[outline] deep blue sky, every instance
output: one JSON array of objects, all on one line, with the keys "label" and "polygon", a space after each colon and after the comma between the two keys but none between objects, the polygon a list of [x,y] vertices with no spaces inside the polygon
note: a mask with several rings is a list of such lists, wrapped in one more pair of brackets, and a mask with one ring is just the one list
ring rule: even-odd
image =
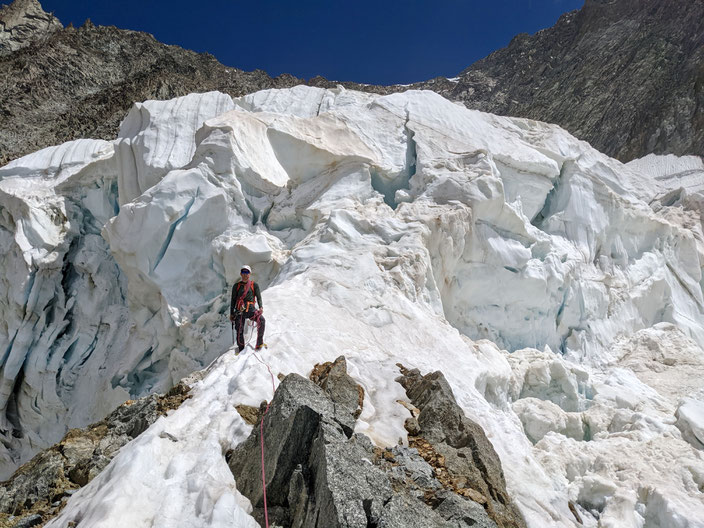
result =
[{"label": "deep blue sky", "polygon": [[329,79],[379,84],[408,83],[440,76],[452,77],[475,61],[508,44],[513,36],[522,32],[533,33],[554,24],[561,13],[580,8],[584,0],[387,0],[346,2],[335,0],[202,0],[198,2],[179,0],[40,0],[45,10],[53,12],[65,26],[70,22],[79,27],[88,17],[95,24],[149,32],[162,42],[213,54],[222,63],[245,70],[262,69],[273,75],[288,73],[307,79],[319,74]]}]

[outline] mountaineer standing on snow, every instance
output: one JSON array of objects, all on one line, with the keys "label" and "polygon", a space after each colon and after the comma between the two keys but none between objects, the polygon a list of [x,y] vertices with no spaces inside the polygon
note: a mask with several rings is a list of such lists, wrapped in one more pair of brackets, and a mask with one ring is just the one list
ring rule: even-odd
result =
[{"label": "mountaineer standing on snow", "polygon": [[[244,337],[244,328],[246,319],[252,319],[257,325],[258,331],[256,349],[258,350],[265,346],[263,342],[263,338],[265,327],[265,320],[262,315],[263,309],[263,305],[259,286],[257,283],[250,280],[251,267],[244,265],[240,272],[240,280],[233,286],[232,291],[230,313],[230,320],[234,323],[237,334],[237,344],[240,353],[245,348]],[[255,311],[255,297],[258,304],[259,309]]]}]

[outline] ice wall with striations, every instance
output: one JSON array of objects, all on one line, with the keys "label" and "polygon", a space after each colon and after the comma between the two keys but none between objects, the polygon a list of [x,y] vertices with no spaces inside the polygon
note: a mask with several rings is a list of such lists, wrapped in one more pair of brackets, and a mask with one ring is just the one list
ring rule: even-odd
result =
[{"label": "ice wall with striations", "polygon": [[[508,487],[531,527],[576,526],[570,500],[586,526],[703,526],[704,459],[701,450],[704,358],[702,226],[696,200],[670,199],[673,177],[691,170],[692,159],[620,164],[554,126],[470,111],[428,91],[380,96],[349,91],[298,87],[260,92],[233,100],[217,92],[135,106],[114,142],[71,143],[40,152],[0,169],[0,243],[3,249],[2,326],[5,467],[9,470],[38,448],[58,439],[68,424],[87,423],[124,398],[163,388],[221,355],[230,345],[227,292],[243,262],[251,265],[263,289],[270,361],[275,372],[307,374],[313,364],[345,354],[352,374],[365,387],[365,406],[357,427],[380,445],[392,445],[405,435],[396,364],[444,372],[465,412],[482,425],[503,461]],[[249,428],[231,408],[236,403],[255,405],[269,396],[266,371],[250,356],[225,354],[213,363],[191,399],[127,447],[99,477],[73,497],[55,526],[82,519],[92,526],[226,526],[251,519],[222,454],[247,436]]]},{"label": "ice wall with striations", "polygon": [[[98,140],[79,140],[44,149],[0,168],[0,319],[0,433],[2,437],[0,479],[40,449],[58,440],[68,427],[81,426],[100,418],[128,397],[154,389],[164,389],[205,361],[172,354],[164,369],[152,367],[151,355],[166,354],[177,332],[146,309],[128,307],[126,279],[100,230],[120,211],[120,204],[138,184],[146,189],[154,180],[145,179],[143,174],[164,174],[171,164],[184,165],[195,148],[195,133],[205,120],[232,106],[229,96],[213,93],[183,97],[173,101],[138,104],[126,118],[121,129],[132,141],[130,164],[125,163],[125,138],[110,142]],[[127,191],[120,192],[121,181],[135,182]],[[153,127],[149,123],[145,108],[152,110]]]}]

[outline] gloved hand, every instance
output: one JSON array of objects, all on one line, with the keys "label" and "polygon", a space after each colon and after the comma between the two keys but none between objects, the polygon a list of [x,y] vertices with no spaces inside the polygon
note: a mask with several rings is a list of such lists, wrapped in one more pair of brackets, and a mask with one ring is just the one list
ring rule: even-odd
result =
[{"label": "gloved hand", "polygon": [[234,322],[235,320],[235,316],[232,314],[230,314],[229,318],[231,322]]}]

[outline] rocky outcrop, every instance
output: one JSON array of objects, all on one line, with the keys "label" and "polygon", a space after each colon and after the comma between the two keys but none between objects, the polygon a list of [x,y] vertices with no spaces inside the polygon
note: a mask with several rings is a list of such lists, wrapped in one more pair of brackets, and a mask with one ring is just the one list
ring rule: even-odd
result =
[{"label": "rocky outcrop", "polygon": [[404,388],[410,400],[419,410],[418,415],[406,424],[409,431],[409,445],[417,448],[425,460],[430,461],[435,468],[443,487],[483,505],[489,515],[499,527],[525,527],[522,517],[506,491],[505,480],[499,457],[480,426],[465,416],[461,408],[456,402],[451,388],[441,372],[437,371],[424,376],[416,369],[409,370],[400,365],[402,376],[396,379]]},{"label": "rocky outcrop", "polygon": [[[267,506],[270,524],[285,527],[377,527],[394,528],[461,527],[472,526],[476,528],[523,527],[524,523],[506,493],[498,457],[477,425],[463,435],[454,428],[471,424],[453,414],[458,407],[447,401],[449,387],[439,373],[427,382],[415,371],[406,372],[411,397],[421,405],[418,439],[425,433],[438,444],[427,443],[428,449],[444,453],[443,463],[431,465],[419,449],[399,445],[388,449],[376,448],[365,435],[354,433],[360,390],[346,372],[344,357],[331,364],[317,365],[311,377],[321,386],[296,374],[286,376],[277,389],[268,412],[263,418]],[[260,450],[260,426],[255,426],[247,440],[226,455],[240,492],[249,498],[254,508],[253,514],[260,523],[264,520],[264,496],[261,483]],[[442,433],[442,427],[426,416],[437,411],[454,416],[448,431]],[[469,453],[468,460],[458,460]]]},{"label": "rocky outcrop", "polygon": [[12,20],[35,20],[53,18],[52,31],[41,31],[42,38],[22,37],[20,48],[0,57],[0,166],[18,157],[48,146],[79,138],[115,139],[120,124],[134,102],[152,99],[167,99],[191,93],[217,90],[232,96],[238,96],[265,88],[288,87],[301,83],[296,77],[284,75],[273,79],[262,71],[247,72],[224,66],[209,54],[201,54],[160,43],[149,34],[110,27],[95,26],[88,22],[80,28],[68,27],[62,29],[58,20],[43,12],[36,0],[17,0],[0,13],[0,28],[8,27],[7,12],[12,14]]},{"label": "rocky outcrop", "polygon": [[[478,110],[556,123],[608,155],[627,161],[651,153],[704,154],[704,0],[618,0],[587,0],[582,9],[563,15],[553,27],[533,35],[519,34],[508,46],[473,64],[452,80],[442,77],[408,85],[378,86],[344,82],[344,87],[383,94],[411,89],[428,89]],[[0,166],[20,156],[48,146],[83,137],[111,140],[116,136],[119,124],[134,101],[171,98],[194,92],[220,91],[235,97],[265,88],[283,88],[306,82],[289,75],[272,78],[262,71],[247,72],[220,64],[214,57],[160,44],[149,34],[87,24],[80,28],[62,28],[57,19],[43,11],[36,0],[17,0],[0,12],[0,119]],[[328,88],[339,83],[315,76],[307,84]]]},{"label": "rocky outcrop", "polygon": [[34,42],[47,38],[53,32],[59,30],[63,27],[58,19],[51,14],[44,12],[41,6],[37,0],[17,0],[12,3],[0,8],[0,56],[5,55],[24,47],[28,46]]},{"label": "rocky outcrop", "polygon": [[347,373],[347,366],[344,356],[340,356],[333,362],[329,362],[321,364],[316,364],[310,376],[311,381],[322,388],[336,406],[341,407],[346,413],[351,414],[356,421],[363,409],[364,393],[363,388],[352,379]]},{"label": "rocky outcrop", "polygon": [[177,408],[189,397],[190,386],[181,382],[164,395],[153,395],[124,403],[103,420],[84,429],[71,429],[61,442],[35,456],[30,462],[21,466],[9,480],[0,484],[0,527],[28,527],[44,523],[57,515],[64,507],[68,498],[91,480],[106,467],[122,447],[145,430],[168,410]]},{"label": "rocky outcrop", "polygon": [[604,153],[625,162],[652,153],[693,154],[704,155],[704,0],[586,0],[583,9],[563,15],[554,26],[533,35],[520,34],[506,47],[473,64],[452,81],[442,78],[413,86],[431,89],[449,98],[462,101],[469,107],[498,114],[525,117],[558,124]]}]

